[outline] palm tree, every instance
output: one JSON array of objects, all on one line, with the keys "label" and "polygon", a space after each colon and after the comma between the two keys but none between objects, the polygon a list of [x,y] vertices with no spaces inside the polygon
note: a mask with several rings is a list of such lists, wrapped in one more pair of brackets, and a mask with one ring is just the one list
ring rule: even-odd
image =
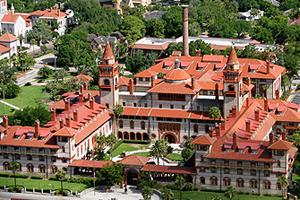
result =
[{"label": "palm tree", "polygon": [[31,39],[30,42],[30,46],[32,46],[33,48],[33,54],[34,52],[34,46],[37,44],[36,40],[35,39]]},{"label": "palm tree", "polygon": [[174,194],[170,189],[164,188],[162,191],[163,199],[166,200],[172,200],[174,198]]},{"label": "palm tree", "polygon": [[278,183],[280,184],[282,192],[282,199],[285,199],[285,190],[288,185],[288,182],[285,176],[280,176],[278,179]]},{"label": "palm tree", "polygon": [[114,118],[115,123],[114,130],[116,135],[118,128],[118,121],[119,117],[123,114],[124,110],[123,106],[119,104],[117,105],[113,108],[114,117],[115,119]]},{"label": "palm tree", "polygon": [[153,189],[149,187],[144,187],[142,190],[142,195],[144,199],[145,200],[151,200],[152,192],[153,194]]},{"label": "palm tree", "polygon": [[99,135],[101,136],[97,136],[96,141],[96,146],[94,154],[94,158],[97,160],[101,160],[103,159],[105,154],[104,152],[105,148],[107,145],[107,140],[105,136],[106,135]]},{"label": "palm tree", "polygon": [[14,176],[14,185],[16,189],[16,184],[17,186],[16,181],[16,171],[20,168],[20,164],[17,162],[14,161],[10,163],[10,168],[13,172]]},{"label": "palm tree", "polygon": [[234,198],[235,194],[235,189],[234,188],[230,186],[231,187],[228,187],[224,195],[226,197],[230,200],[232,200]]},{"label": "palm tree", "polygon": [[22,52],[22,47],[24,38],[23,34],[20,34],[18,37],[20,45],[20,48]]},{"label": "palm tree", "polygon": [[180,200],[182,200],[182,191],[185,186],[186,182],[185,178],[183,176],[180,175],[176,176],[175,186],[176,185],[177,185],[180,191]]},{"label": "palm tree", "polygon": [[150,155],[156,157],[157,159],[157,164],[159,164],[159,158],[161,158],[165,156],[167,152],[167,145],[165,140],[156,140],[152,147],[151,148]]},{"label": "palm tree", "polygon": [[64,179],[65,181],[66,172],[63,170],[58,170],[56,174],[56,178],[61,182],[61,191],[63,195],[63,189],[64,191],[63,184]]},{"label": "palm tree", "polygon": [[106,142],[109,147],[110,151],[109,150],[110,154],[110,158],[111,156],[112,151],[111,151],[113,146],[115,145],[117,141],[115,136],[112,134],[106,137]]}]

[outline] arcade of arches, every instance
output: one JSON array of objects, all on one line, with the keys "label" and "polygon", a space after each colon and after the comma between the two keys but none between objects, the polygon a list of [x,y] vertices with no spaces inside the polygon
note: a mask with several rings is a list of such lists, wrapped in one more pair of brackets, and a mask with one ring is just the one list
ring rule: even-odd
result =
[{"label": "arcade of arches", "polygon": [[147,133],[133,132],[125,132],[127,131],[123,132],[119,131],[118,133],[118,137],[119,139],[130,140],[149,140],[149,137]]}]

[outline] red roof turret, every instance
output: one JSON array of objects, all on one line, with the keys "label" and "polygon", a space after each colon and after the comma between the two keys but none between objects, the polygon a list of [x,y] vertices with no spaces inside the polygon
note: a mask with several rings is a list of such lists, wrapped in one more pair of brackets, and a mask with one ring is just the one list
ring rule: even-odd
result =
[{"label": "red roof turret", "polygon": [[106,43],[105,49],[103,55],[103,60],[109,60],[114,59],[114,56],[113,51],[108,41],[107,40],[107,45]]},{"label": "red roof turret", "polygon": [[238,60],[235,49],[234,47],[231,47],[231,49],[227,62],[227,64],[232,65],[240,63],[238,61]]}]

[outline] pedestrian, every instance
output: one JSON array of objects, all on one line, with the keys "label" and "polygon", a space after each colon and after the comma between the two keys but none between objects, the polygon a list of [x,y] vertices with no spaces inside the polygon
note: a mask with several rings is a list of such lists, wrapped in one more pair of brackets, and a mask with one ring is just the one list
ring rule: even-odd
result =
[{"label": "pedestrian", "polygon": [[126,194],[127,192],[127,185],[125,183],[124,190]]}]

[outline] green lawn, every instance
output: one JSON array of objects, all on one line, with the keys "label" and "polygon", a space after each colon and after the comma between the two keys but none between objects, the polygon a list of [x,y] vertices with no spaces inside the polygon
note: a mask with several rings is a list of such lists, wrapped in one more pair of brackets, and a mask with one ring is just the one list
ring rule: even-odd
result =
[{"label": "green lawn", "polygon": [[166,157],[169,159],[173,161],[183,161],[183,159],[181,155],[182,154],[175,153],[171,153],[173,154],[170,154]]},{"label": "green lawn", "polygon": [[[60,183],[59,181],[45,180],[33,179],[21,178],[17,178],[17,185],[21,185],[29,189],[35,188],[36,189],[60,189]],[[87,188],[88,187],[84,184],[78,183],[72,183],[64,182],[64,188],[74,191],[80,192]],[[5,177],[0,177],[0,186],[7,186],[14,185],[14,180],[13,178]]]},{"label": "green lawn", "polygon": [[[229,199],[225,197],[224,198],[224,193],[206,192],[200,191],[202,192],[196,191],[186,191],[182,192],[182,200],[209,200],[213,198],[214,197],[219,196],[223,199]],[[237,194],[234,199],[235,200],[281,200],[281,197],[265,196],[247,195],[245,194]],[[173,191],[175,196],[175,200],[180,199],[180,192],[178,191]]]},{"label": "green lawn", "polygon": [[[48,98],[48,94],[42,91],[43,87],[37,86],[23,86],[22,88],[21,86],[21,90],[17,97],[12,99],[5,99],[5,101],[9,103],[18,107],[23,108],[27,106],[34,106],[39,103],[44,101]],[[1,102],[0,109],[0,114],[10,114],[12,113],[10,108],[6,108],[7,106],[4,107],[2,103]]]},{"label": "green lawn", "polygon": [[6,104],[0,103],[0,115],[3,114],[11,114],[13,112],[11,107],[4,105]]},{"label": "green lawn", "polygon": [[112,157],[114,157],[120,155],[122,153],[126,152],[133,151],[141,149],[145,149],[150,145],[148,144],[139,144],[127,143],[123,143],[117,147],[112,153]]}]

